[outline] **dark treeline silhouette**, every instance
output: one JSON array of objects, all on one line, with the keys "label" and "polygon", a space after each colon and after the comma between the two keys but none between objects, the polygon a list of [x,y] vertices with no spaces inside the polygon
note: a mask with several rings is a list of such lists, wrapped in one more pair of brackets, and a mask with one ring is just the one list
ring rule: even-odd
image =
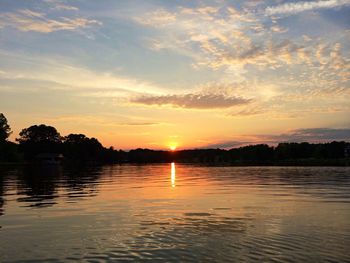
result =
[{"label": "dark treeline silhouette", "polygon": [[48,126],[43,124],[39,125],[34,125],[22,130],[19,135],[21,136],[16,139],[19,143],[19,151],[22,153],[25,160],[33,160],[41,153],[50,153],[63,154],[65,159],[69,161],[90,162],[97,162],[101,163],[108,162],[114,162],[118,160],[118,151],[116,151],[112,148],[107,149],[95,138],[89,138],[83,134],[69,134],[68,136],[62,137],[54,127]]},{"label": "dark treeline silhouette", "polygon": [[0,113],[0,162],[33,161],[39,155],[43,153],[63,154],[65,162],[102,163],[144,163],[167,162],[208,163],[220,164],[243,165],[349,165],[350,142],[309,143],[305,142],[299,143],[281,143],[274,147],[266,144],[251,145],[228,150],[220,149],[196,149],[190,150],[168,151],[144,149],[140,148],[128,151],[116,150],[112,147],[108,148],[104,147],[96,138],[90,138],[83,134],[70,134],[62,137],[55,127],[44,125],[34,125],[24,129],[19,134],[19,138],[15,139],[18,143],[9,142],[8,138],[11,133],[11,130],[4,115]]},{"label": "dark treeline silhouette", "polygon": [[8,137],[10,136],[12,132],[10,127],[5,116],[1,113],[0,114],[0,162],[13,162],[20,161],[20,154],[18,151],[18,145],[12,142],[8,141]]},{"label": "dark treeline silhouette", "polygon": [[129,151],[124,153],[124,160],[131,162],[138,162],[142,163],[153,162],[179,162],[223,164],[242,165],[346,165],[350,162],[347,153],[350,147],[350,143],[344,142],[334,142],[327,143],[318,143],[314,144],[305,142],[301,143],[281,143],[275,147],[264,144],[252,145],[227,150],[221,149],[202,149],[171,151],[157,151],[146,149],[138,149]]}]

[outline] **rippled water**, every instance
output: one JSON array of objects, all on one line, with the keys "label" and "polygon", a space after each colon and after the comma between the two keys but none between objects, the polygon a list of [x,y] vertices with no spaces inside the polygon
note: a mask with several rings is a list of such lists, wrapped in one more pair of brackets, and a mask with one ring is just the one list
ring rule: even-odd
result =
[{"label": "rippled water", "polygon": [[177,164],[156,165],[122,165],[67,169],[50,167],[44,168],[0,168],[0,262],[24,261],[41,262],[66,262],[85,261],[96,262],[129,260],[136,261],[199,262],[254,262],[350,262],[350,168],[290,167],[211,167]]}]

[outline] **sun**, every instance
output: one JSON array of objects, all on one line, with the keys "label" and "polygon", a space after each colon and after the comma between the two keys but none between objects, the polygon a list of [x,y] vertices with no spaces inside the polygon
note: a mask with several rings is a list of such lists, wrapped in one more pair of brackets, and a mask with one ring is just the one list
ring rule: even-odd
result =
[{"label": "sun", "polygon": [[170,145],[169,147],[171,151],[175,151],[177,148],[177,146],[175,145]]}]

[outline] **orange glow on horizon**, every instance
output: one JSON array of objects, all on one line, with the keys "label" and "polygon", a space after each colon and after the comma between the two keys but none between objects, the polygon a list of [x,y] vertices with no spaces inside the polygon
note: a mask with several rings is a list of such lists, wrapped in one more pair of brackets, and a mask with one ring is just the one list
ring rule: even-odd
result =
[{"label": "orange glow on horizon", "polygon": [[169,145],[169,149],[172,151],[175,151],[177,148],[177,144],[173,143]]}]

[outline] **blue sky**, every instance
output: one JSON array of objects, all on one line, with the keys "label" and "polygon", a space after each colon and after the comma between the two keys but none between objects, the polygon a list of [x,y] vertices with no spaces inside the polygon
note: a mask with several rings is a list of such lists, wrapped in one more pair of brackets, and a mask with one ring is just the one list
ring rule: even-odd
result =
[{"label": "blue sky", "polygon": [[[7,116],[14,131],[13,140],[22,128],[43,122],[57,127],[63,135],[74,131],[97,137],[105,144],[121,148],[145,147],[162,148],[175,144],[181,147],[198,147],[243,143],[272,142],[276,140],[312,140],[311,131],[315,131],[314,140],[350,139],[350,90],[349,83],[350,0],[294,1],[116,1],[0,0],[0,110]],[[305,137],[294,135],[307,130]],[[328,136],[321,136],[320,131]]]}]

